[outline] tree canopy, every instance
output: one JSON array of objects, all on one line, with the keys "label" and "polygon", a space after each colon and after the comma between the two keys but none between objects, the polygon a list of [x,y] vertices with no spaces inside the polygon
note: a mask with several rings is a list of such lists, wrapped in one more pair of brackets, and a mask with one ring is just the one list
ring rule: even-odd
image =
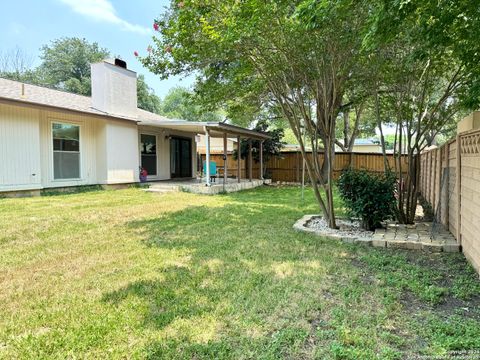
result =
[{"label": "tree canopy", "polygon": [[[319,151],[324,152],[326,161],[323,165],[305,156],[307,168],[320,208],[331,226],[335,227],[332,190],[332,163],[334,154],[336,122],[337,117],[342,108],[345,92],[352,80],[363,77],[361,56],[362,34],[365,30],[368,7],[363,1],[340,0],[336,1],[267,1],[249,0],[244,2],[211,0],[199,3],[191,1],[172,2],[169,10],[155,22],[161,36],[154,38],[154,49],[141,61],[152,71],[163,77],[194,72],[198,74],[195,91],[206,105],[225,107],[228,118],[234,113],[248,112],[253,115],[272,107],[280,110],[283,119],[287,120],[304,154],[303,129],[308,132],[309,145],[316,155]],[[322,196],[319,185],[325,190],[326,198]]]},{"label": "tree canopy", "polygon": [[[91,43],[84,39],[73,37],[67,37],[54,40],[40,48],[40,53],[41,64],[35,68],[30,68],[31,63],[27,55],[19,50],[5,53],[0,59],[0,76],[14,80],[21,81],[67,91],[81,95],[89,96],[91,92],[91,75],[90,64],[111,57],[111,53],[105,48],[100,47],[96,42]],[[160,112],[160,99],[146,83],[143,75],[139,75],[137,79],[137,95],[138,107],[156,113]]]},{"label": "tree canopy", "polygon": [[178,86],[169,90],[168,94],[162,99],[159,113],[168,117],[191,121],[208,121],[217,122],[222,121],[223,118],[219,111],[206,111],[196,104],[193,98],[194,94],[186,88]]}]

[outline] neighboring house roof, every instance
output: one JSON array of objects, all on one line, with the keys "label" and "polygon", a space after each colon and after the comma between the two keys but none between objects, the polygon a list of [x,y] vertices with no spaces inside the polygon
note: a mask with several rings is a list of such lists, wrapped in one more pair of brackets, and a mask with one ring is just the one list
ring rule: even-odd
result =
[{"label": "neighboring house roof", "polygon": [[370,145],[379,145],[377,141],[376,143],[373,139],[355,139],[354,144],[355,146]]},{"label": "neighboring house roof", "polygon": [[0,78],[0,99],[31,104],[35,105],[51,107],[95,115],[106,116],[125,120],[138,121],[168,121],[168,118],[138,108],[138,117],[134,118],[106,112],[96,109],[91,106],[92,101],[90,97],[53,89],[41,86],[28,84],[16,81]]}]

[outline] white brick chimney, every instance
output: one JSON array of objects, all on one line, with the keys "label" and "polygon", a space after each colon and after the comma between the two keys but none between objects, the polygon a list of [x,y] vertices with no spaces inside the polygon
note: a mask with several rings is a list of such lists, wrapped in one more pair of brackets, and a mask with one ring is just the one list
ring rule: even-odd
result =
[{"label": "white brick chimney", "polygon": [[137,117],[137,79],[136,72],[127,69],[124,61],[116,59],[114,60],[107,60],[97,63],[91,64],[92,107],[98,110],[111,114],[130,117]]}]

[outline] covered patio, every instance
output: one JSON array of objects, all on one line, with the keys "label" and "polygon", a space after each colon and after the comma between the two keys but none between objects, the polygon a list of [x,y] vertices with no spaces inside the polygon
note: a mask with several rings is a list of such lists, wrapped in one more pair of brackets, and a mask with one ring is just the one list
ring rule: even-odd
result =
[{"label": "covered patio", "polygon": [[[214,193],[236,191],[261,185],[264,183],[263,172],[263,142],[270,137],[268,134],[220,122],[192,122],[180,120],[168,120],[162,121],[156,120],[146,121],[141,121],[139,125],[159,128],[167,130],[199,135],[203,135],[205,151],[205,161],[199,166],[197,166],[197,170],[201,170],[201,177],[195,176],[185,179],[172,179],[151,183],[152,190],[156,189],[177,188],[183,188],[184,190],[199,193]],[[236,174],[229,176],[227,169],[228,150],[227,141],[232,138],[236,138],[236,149],[240,154],[241,150],[241,139],[247,139],[248,143],[248,153],[247,158],[248,166],[245,170],[245,175],[242,180],[241,159],[237,160]],[[210,143],[212,138],[219,138],[223,139],[223,164],[218,164],[211,161],[211,156]],[[252,141],[259,141],[259,156],[260,170],[258,179],[253,179],[253,170]],[[211,190],[197,190],[202,187],[211,188]]]}]

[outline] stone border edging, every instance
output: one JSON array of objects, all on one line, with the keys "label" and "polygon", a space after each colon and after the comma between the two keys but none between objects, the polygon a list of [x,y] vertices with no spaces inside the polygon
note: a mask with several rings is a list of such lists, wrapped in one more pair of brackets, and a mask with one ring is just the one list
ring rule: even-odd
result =
[{"label": "stone border edging", "polygon": [[364,238],[356,236],[350,236],[330,234],[323,231],[308,227],[308,223],[314,218],[321,215],[316,214],[311,215],[305,215],[294,223],[293,227],[295,230],[314,234],[332,240],[339,240],[345,243],[352,243],[368,245],[375,247],[419,250],[423,250],[429,252],[461,252],[461,245],[457,243],[446,242],[438,243],[415,241],[396,241],[393,239],[388,239],[380,232],[375,232],[371,238]]},{"label": "stone border edging", "polygon": [[311,233],[333,240],[340,240],[345,243],[357,243],[367,245],[372,245],[372,238],[363,238],[355,236],[350,236],[330,234],[326,233],[322,230],[318,230],[308,227],[307,224],[314,218],[319,216],[317,213],[312,215],[305,215],[294,224],[293,227],[296,231],[299,231]]}]

